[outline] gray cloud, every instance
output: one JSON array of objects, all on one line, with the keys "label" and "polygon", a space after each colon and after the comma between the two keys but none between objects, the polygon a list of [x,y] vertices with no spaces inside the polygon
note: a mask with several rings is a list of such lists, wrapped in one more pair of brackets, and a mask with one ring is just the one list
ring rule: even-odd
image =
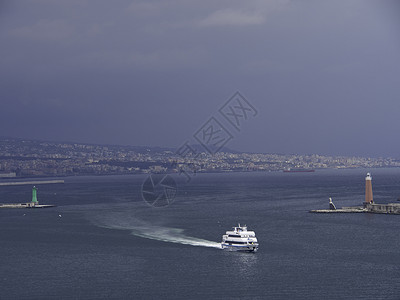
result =
[{"label": "gray cloud", "polygon": [[61,41],[71,37],[75,33],[75,29],[73,25],[69,24],[64,20],[50,20],[42,19],[34,24],[15,28],[10,31],[10,34],[17,37],[35,40],[50,40]]},{"label": "gray cloud", "polygon": [[264,16],[255,12],[244,12],[239,10],[227,9],[223,9],[214,12],[199,22],[199,26],[233,26],[254,25],[261,24],[265,22]]},{"label": "gray cloud", "polygon": [[192,135],[237,89],[246,94],[260,112],[256,120],[246,125],[241,134],[236,136],[232,145],[240,150],[268,152],[375,155],[396,155],[400,144],[396,141],[399,104],[400,53],[399,24],[393,11],[399,8],[395,2],[353,1],[191,1],[175,0],[167,1],[41,1],[10,1],[2,3],[0,17],[0,135],[108,143],[177,146]]}]

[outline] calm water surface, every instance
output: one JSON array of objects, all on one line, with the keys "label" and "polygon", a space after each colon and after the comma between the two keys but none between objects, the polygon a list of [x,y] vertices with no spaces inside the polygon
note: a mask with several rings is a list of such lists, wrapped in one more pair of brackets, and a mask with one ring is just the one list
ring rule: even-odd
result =
[{"label": "calm water surface", "polygon": [[[171,206],[153,209],[142,200],[140,190],[145,176],[67,177],[64,185],[39,185],[38,198],[42,203],[57,204],[55,208],[31,210],[0,209],[0,271],[1,299],[208,299],[400,299],[400,216],[364,214],[310,214],[307,210],[328,207],[328,198],[332,197],[337,207],[362,204],[364,194],[364,178],[367,171],[372,171],[375,202],[395,202],[400,195],[400,169],[380,169],[376,170],[326,170],[313,173],[261,173],[197,174],[187,186],[179,178],[177,198]],[[240,222],[255,231],[260,243],[259,252],[254,254],[227,252],[217,248],[223,233]],[[2,186],[0,190],[0,202],[24,202],[30,199],[30,186]]]}]

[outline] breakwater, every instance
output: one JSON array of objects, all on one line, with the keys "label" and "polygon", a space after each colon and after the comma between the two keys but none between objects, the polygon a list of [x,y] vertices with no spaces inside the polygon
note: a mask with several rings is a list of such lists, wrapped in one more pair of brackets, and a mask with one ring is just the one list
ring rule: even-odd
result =
[{"label": "breakwater", "polygon": [[366,203],[365,206],[366,211],[372,213],[392,214],[400,214],[400,204],[398,203],[381,204],[373,203]]},{"label": "breakwater", "polygon": [[364,207],[360,206],[356,206],[358,207],[345,207],[338,209],[326,209],[314,210],[310,210],[311,213],[360,213],[367,212],[367,211]]},{"label": "breakwater", "polygon": [[37,205],[32,205],[32,203],[16,203],[14,204],[0,204],[0,208],[44,208],[55,207],[55,205],[43,205],[35,204]]},{"label": "breakwater", "polygon": [[377,204],[373,203],[365,203],[364,206],[350,207],[345,207],[338,209],[328,209],[314,210],[310,210],[311,213],[365,213],[388,214],[400,214],[400,203]]},{"label": "breakwater", "polygon": [[0,186],[5,186],[22,185],[32,185],[45,184],[59,184],[64,183],[64,180],[48,180],[44,181],[26,181],[8,182],[0,182]]}]

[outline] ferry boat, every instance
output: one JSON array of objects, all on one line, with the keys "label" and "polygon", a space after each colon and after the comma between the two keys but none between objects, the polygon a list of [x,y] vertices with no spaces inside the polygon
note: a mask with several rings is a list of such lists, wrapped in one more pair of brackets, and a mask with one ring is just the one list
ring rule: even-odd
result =
[{"label": "ferry boat", "polygon": [[225,249],[233,251],[237,251],[256,252],[259,245],[254,231],[248,231],[246,226],[241,226],[239,223],[237,227],[233,227],[233,231],[226,231],[226,235],[223,235],[221,245],[222,249]]}]

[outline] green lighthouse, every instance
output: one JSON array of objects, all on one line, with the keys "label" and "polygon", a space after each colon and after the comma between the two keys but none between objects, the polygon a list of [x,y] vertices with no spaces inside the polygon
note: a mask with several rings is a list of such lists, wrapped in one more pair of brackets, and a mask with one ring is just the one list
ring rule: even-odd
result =
[{"label": "green lighthouse", "polygon": [[37,195],[37,188],[34,186],[32,189],[32,202],[31,200],[32,204],[36,205],[34,204],[38,204]]}]

